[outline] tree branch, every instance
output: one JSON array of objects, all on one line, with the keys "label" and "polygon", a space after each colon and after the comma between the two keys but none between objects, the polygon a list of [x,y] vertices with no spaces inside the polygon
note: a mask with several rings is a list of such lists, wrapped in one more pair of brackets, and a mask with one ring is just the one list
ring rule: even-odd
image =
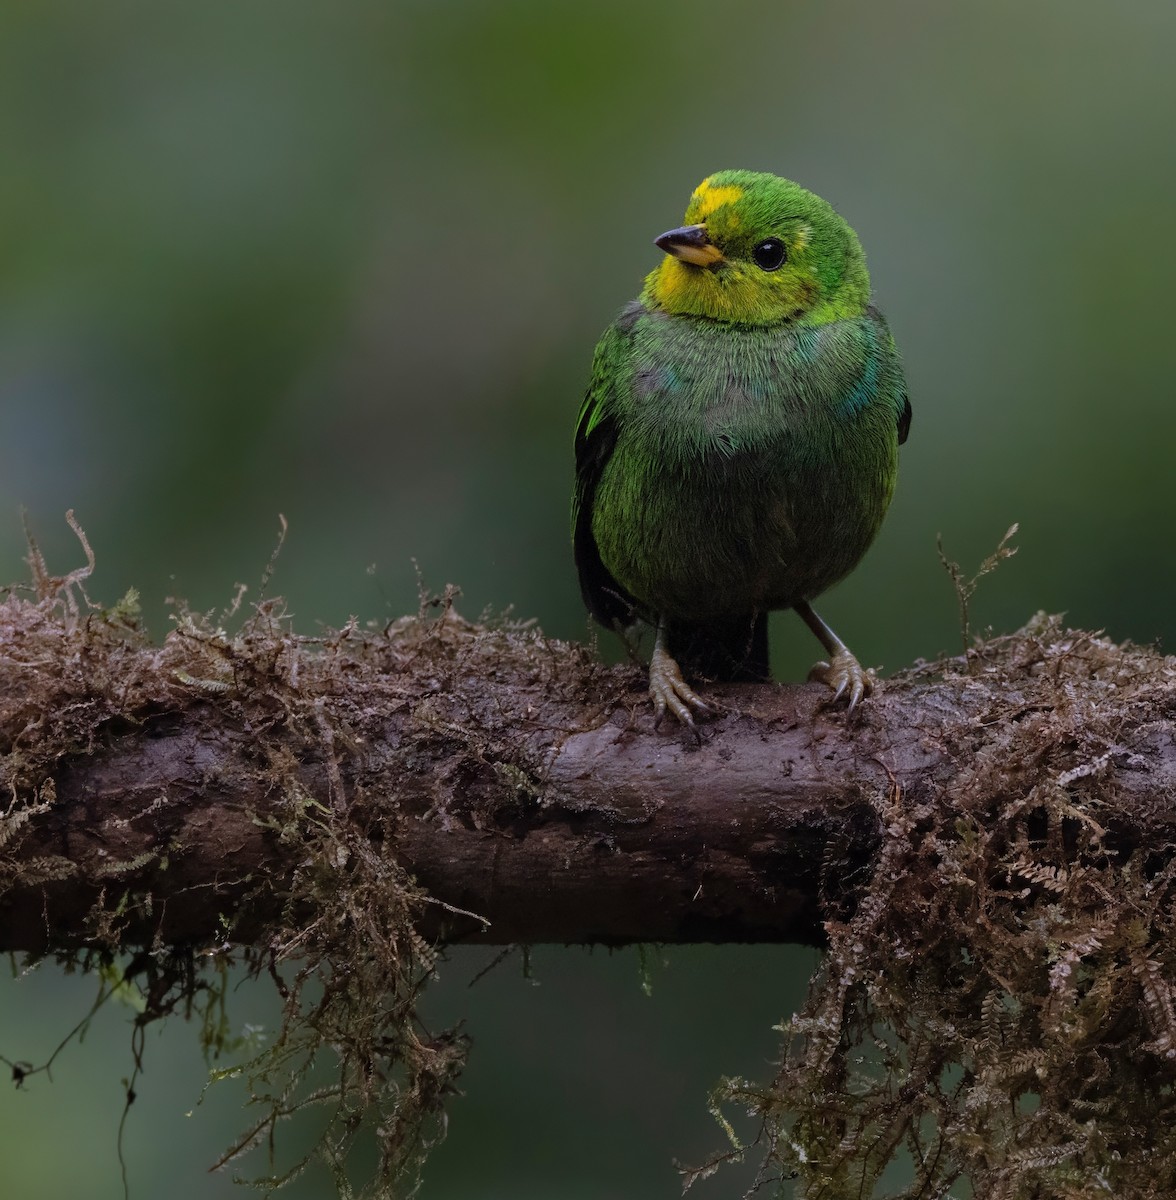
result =
[{"label": "tree branch", "polygon": [[[724,706],[698,743],[668,724],[654,730],[638,669],[601,667],[584,648],[542,638],[525,627],[483,628],[462,621],[447,602],[381,631],[347,629],[313,640],[294,635],[277,602],[263,603],[235,636],[188,612],[160,647],[146,641],[129,610],[88,609],[46,586],[37,600],[11,596],[0,608],[0,779],[11,800],[0,835],[0,950],[41,951],[91,944],[266,942],[298,872],[343,864],[309,864],[300,830],[328,811],[409,872],[433,899],[420,922],[427,937],[503,942],[823,941],[823,921],[845,909],[883,839],[887,802],[916,806],[966,782],[986,758],[999,753],[1011,790],[1040,784],[1042,717],[1093,706],[1118,732],[1101,762],[1065,785],[1117,798],[1113,837],[1127,850],[1176,813],[1176,720],[1154,697],[1176,695],[1176,660],[1042,622],[960,659],[903,673],[853,714],[823,708],[820,686],[715,686],[705,692]],[[1148,701],[1124,684],[1147,677],[1154,694]]]}]

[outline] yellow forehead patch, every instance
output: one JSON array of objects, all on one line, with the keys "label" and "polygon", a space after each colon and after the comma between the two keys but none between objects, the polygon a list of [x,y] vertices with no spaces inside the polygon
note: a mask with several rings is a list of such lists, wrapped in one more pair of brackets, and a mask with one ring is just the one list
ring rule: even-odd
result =
[{"label": "yellow forehead patch", "polygon": [[720,207],[735,203],[741,199],[744,194],[744,189],[736,185],[717,186],[705,179],[692,195],[691,211],[698,223],[702,223]]}]

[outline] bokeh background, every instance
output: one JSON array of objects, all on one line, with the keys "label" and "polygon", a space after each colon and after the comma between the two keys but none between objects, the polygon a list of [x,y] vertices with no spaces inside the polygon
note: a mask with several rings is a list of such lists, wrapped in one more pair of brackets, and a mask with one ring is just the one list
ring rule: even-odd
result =
[{"label": "bokeh background", "polygon": [[[304,629],[414,610],[419,586],[460,585],[465,615],[512,608],[561,638],[588,638],[567,544],[570,438],[595,338],[658,258],[650,239],[679,220],[691,188],[710,171],[737,165],[786,173],[832,200],[863,238],[879,301],[905,355],[915,416],[896,500],[878,545],[821,610],[866,661],[888,669],[959,646],[957,613],[934,540],[970,567],[1018,520],[1020,554],[980,586],[976,623],[1010,630],[1042,608],[1121,639],[1176,641],[1174,312],[1176,156],[1176,7],[1168,0],[956,0],[567,4],[528,0],[87,4],[0,5],[0,578],[23,577],[22,504],[56,571],[82,561],[62,514],[74,508],[99,556],[91,593],[111,603],[133,585],[161,636],[173,593],[204,609],[226,604],[239,580],[256,588],[284,513],[291,526],[275,579]],[[463,1017],[476,1045],[446,1141],[427,1168],[422,1197],[671,1197],[679,1191],[672,1160],[696,1162],[723,1143],[705,1100],[720,1074],[768,1075],[779,1022],[799,1005],[815,955],[778,948],[681,948],[652,956],[652,997],[637,954],[543,948],[469,986],[488,954],[455,952],[428,1004],[437,1024]],[[129,1011],[110,1007],[46,1077],[0,1093],[5,1186],[21,1197],[122,1196],[115,1140],[129,1058]],[[216,1089],[190,1117],[206,1074],[192,1030],[179,1021],[152,1037],[123,1147],[133,1195],[200,1199],[236,1194],[227,1176],[204,1171],[245,1120],[231,1086]],[[0,1054],[38,1061],[87,1008],[90,985],[47,968],[0,984]],[[773,626],[779,675],[801,676],[816,646],[787,614]],[[245,984],[234,994],[234,1022],[272,1023],[268,997]],[[719,1175],[695,1195],[738,1196],[739,1175]],[[290,1195],[324,1196],[324,1177],[310,1175]]]}]

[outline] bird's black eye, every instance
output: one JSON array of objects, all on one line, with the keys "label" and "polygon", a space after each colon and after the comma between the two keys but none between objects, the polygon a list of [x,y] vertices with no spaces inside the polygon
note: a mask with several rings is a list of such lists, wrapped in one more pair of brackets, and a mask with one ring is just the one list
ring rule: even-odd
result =
[{"label": "bird's black eye", "polygon": [[751,253],[756,264],[765,271],[772,271],[777,269],[785,262],[787,255],[786,247],[782,240],[775,238],[769,238],[756,245]]}]

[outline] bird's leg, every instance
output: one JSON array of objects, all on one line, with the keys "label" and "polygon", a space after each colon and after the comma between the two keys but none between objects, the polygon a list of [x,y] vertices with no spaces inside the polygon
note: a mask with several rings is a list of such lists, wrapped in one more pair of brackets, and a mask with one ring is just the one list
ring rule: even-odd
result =
[{"label": "bird's leg", "polygon": [[697,694],[684,681],[678,664],[665,647],[666,636],[663,623],[659,621],[656,630],[655,641],[649,668],[649,692],[654,704],[656,723],[660,723],[668,707],[682,724],[694,728],[692,709],[700,714],[709,713],[709,708]]},{"label": "bird's leg", "polygon": [[836,703],[843,695],[848,694],[848,708],[851,712],[859,701],[873,692],[876,679],[872,670],[863,669],[851,651],[805,600],[793,606],[822,644],[830,658],[814,665],[809,674],[809,680],[823,682],[835,692],[831,703]]}]

